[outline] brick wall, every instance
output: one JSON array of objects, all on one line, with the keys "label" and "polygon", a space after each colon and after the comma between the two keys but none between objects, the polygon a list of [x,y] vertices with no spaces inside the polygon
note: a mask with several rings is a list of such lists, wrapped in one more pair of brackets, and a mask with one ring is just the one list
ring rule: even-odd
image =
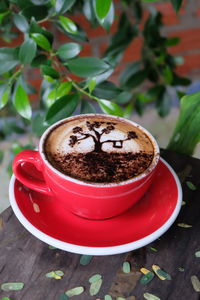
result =
[{"label": "brick wall", "polygon": [[[181,42],[176,46],[170,48],[170,52],[174,55],[184,57],[184,65],[178,66],[177,70],[179,74],[188,76],[193,79],[200,78],[200,0],[186,0],[178,15],[174,12],[169,2],[160,2],[152,4],[163,13],[163,21],[165,25],[163,29],[163,34],[166,36],[177,36],[181,38]],[[91,28],[89,23],[84,16],[80,14],[72,17],[72,19],[82,26],[88,35],[89,39],[89,43],[84,43],[82,51],[80,55],[85,56],[97,56],[101,57],[108,43],[110,35],[101,27],[95,28]],[[142,42],[140,38],[136,38],[130,45],[126,51],[121,64],[113,75],[110,80],[117,81],[119,71],[127,64],[140,58],[140,51]],[[54,27],[47,23],[41,24],[49,29],[56,36],[55,47],[70,40],[65,35],[60,32],[56,31]],[[31,70],[31,73],[27,71],[30,83],[38,89],[40,84],[40,75],[39,70]],[[20,35],[9,45],[2,41],[0,41],[0,46],[16,46],[20,44],[23,38]],[[120,1],[115,0],[115,5],[117,14],[120,14]],[[117,27],[117,17],[111,29],[111,34],[115,32]],[[144,18],[145,18],[149,15],[146,10]],[[30,97],[33,98],[37,98],[37,95]],[[150,4],[146,4],[147,8]]]}]

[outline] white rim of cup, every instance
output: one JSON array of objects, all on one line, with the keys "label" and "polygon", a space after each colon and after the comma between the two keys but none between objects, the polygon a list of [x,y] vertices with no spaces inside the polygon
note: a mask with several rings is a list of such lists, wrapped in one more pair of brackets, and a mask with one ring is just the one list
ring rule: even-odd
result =
[{"label": "white rim of cup", "polygon": [[[59,121],[55,123],[46,130],[42,135],[39,142],[39,152],[41,156],[43,161],[47,166],[50,169],[55,173],[62,178],[78,184],[81,185],[100,187],[114,187],[128,184],[139,180],[143,178],[154,170],[158,163],[160,156],[160,152],[159,147],[155,139],[149,131],[137,123],[133,121],[120,117],[111,115],[99,114],[84,114],[80,115],[77,115],[66,118]],[[64,174],[52,166],[47,159],[45,154],[44,151],[44,144],[47,136],[53,129],[54,128],[59,126],[60,124],[80,118],[81,117],[82,118],[87,117],[85,118],[94,117],[102,117],[122,121],[134,126],[138,128],[146,134],[150,139],[152,143],[154,150],[154,157],[151,163],[151,164],[143,173],[136,176],[134,178],[119,182],[119,183],[92,183],[77,179]]]},{"label": "white rim of cup", "polygon": [[16,177],[13,175],[10,181],[9,189],[9,193],[10,203],[13,210],[16,216],[23,226],[32,234],[40,240],[50,245],[62,250],[71,252],[73,253],[90,255],[94,255],[98,256],[103,255],[111,255],[118,254],[135,250],[144,246],[152,242],[158,238],[166,232],[174,222],[178,215],[181,208],[182,200],[182,188],[178,177],[175,172],[169,164],[165,160],[161,158],[161,160],[166,166],[170,171],[176,183],[177,188],[178,192],[177,201],[175,208],[168,220],[159,228],[149,235],[145,236],[145,237],[130,243],[122,244],[114,246],[96,247],[88,246],[84,246],[73,244],[59,240],[48,235],[44,233],[35,227],[32,223],[28,221],[19,208],[17,203],[15,199],[14,188]]}]

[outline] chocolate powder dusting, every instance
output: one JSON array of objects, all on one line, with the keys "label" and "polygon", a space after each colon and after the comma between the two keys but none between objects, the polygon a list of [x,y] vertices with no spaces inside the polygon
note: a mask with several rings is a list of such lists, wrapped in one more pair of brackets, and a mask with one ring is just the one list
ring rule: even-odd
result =
[{"label": "chocolate powder dusting", "polygon": [[149,154],[141,151],[136,153],[128,152],[127,153],[113,152],[109,153],[105,152],[96,153],[98,152],[80,153],[71,153],[64,155],[64,156],[58,153],[48,158],[53,166],[64,174],[80,180],[91,182],[100,183],[115,183],[130,179],[144,172],[148,168],[151,163],[153,158],[153,154]]}]

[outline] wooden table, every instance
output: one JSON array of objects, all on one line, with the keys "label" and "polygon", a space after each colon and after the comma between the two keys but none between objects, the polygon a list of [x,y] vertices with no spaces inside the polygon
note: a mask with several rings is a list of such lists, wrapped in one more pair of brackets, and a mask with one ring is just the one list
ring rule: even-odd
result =
[{"label": "wooden table", "polygon": [[[56,249],[50,249],[47,244],[42,242],[30,234],[18,221],[10,208],[4,211],[0,217],[0,284],[7,282],[23,282],[25,285],[22,290],[5,292],[0,290],[0,297],[8,297],[12,300],[65,300],[64,292],[71,288],[78,286],[82,286],[86,289],[81,295],[72,297],[74,300],[103,299],[105,294],[109,294],[115,299],[118,297],[123,297],[130,300],[136,299],[138,300],[145,299],[143,295],[147,292],[155,295],[162,300],[195,300],[200,299],[200,293],[194,290],[191,281],[191,276],[196,275],[200,280],[200,258],[195,256],[195,252],[200,251],[200,189],[192,190],[187,186],[186,182],[191,181],[195,186],[200,187],[200,160],[166,151],[162,151],[162,157],[168,161],[179,175],[183,188],[183,199],[186,203],[182,208],[180,213],[177,219],[171,228],[159,239],[149,245],[138,250],[123,254],[108,256],[94,256],[88,265],[80,265],[80,259],[81,255],[74,254]],[[142,275],[139,268],[143,267],[150,269],[153,264],[159,265],[164,270],[171,275],[172,279],[162,281],[156,276],[148,285],[142,285],[139,281]],[[90,296],[88,292],[90,286],[88,279],[95,273],[100,273],[103,279],[103,283],[99,293],[95,296]],[[53,270],[61,270],[65,273],[62,279],[47,278],[45,274]],[[131,265],[131,273],[125,273],[122,270],[122,265],[124,261],[129,261]],[[176,225],[179,223],[185,223],[193,226],[189,228],[183,228]]]}]

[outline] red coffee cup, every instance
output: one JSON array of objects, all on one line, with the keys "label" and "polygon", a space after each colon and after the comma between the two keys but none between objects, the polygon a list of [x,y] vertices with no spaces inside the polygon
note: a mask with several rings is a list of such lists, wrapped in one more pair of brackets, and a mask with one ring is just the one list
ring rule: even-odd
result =
[{"label": "red coffee cup", "polygon": [[[44,143],[46,138],[50,131],[51,131],[61,123],[75,119],[81,116],[75,116],[62,120],[54,124],[45,131],[40,139],[38,151],[27,150],[23,151],[16,155],[13,164],[13,172],[17,179],[23,184],[29,188],[36,191],[53,197],[54,201],[59,201],[62,207],[81,217],[91,219],[104,219],[116,216],[124,212],[137,202],[145,193],[151,185],[155,171],[159,161],[160,154],[157,142],[149,132],[141,126],[131,121],[127,120],[125,121],[137,127],[148,136],[154,148],[154,157],[149,167],[141,174],[128,180],[122,181],[119,183],[92,183],[73,178],[62,173],[53,167],[49,162],[44,151]],[[41,178],[36,179],[29,176],[23,170],[23,163],[30,163],[36,167],[39,172],[41,172]],[[107,116],[114,121],[119,120],[125,120],[123,118],[112,116]],[[93,114],[85,115],[87,117]]]}]

